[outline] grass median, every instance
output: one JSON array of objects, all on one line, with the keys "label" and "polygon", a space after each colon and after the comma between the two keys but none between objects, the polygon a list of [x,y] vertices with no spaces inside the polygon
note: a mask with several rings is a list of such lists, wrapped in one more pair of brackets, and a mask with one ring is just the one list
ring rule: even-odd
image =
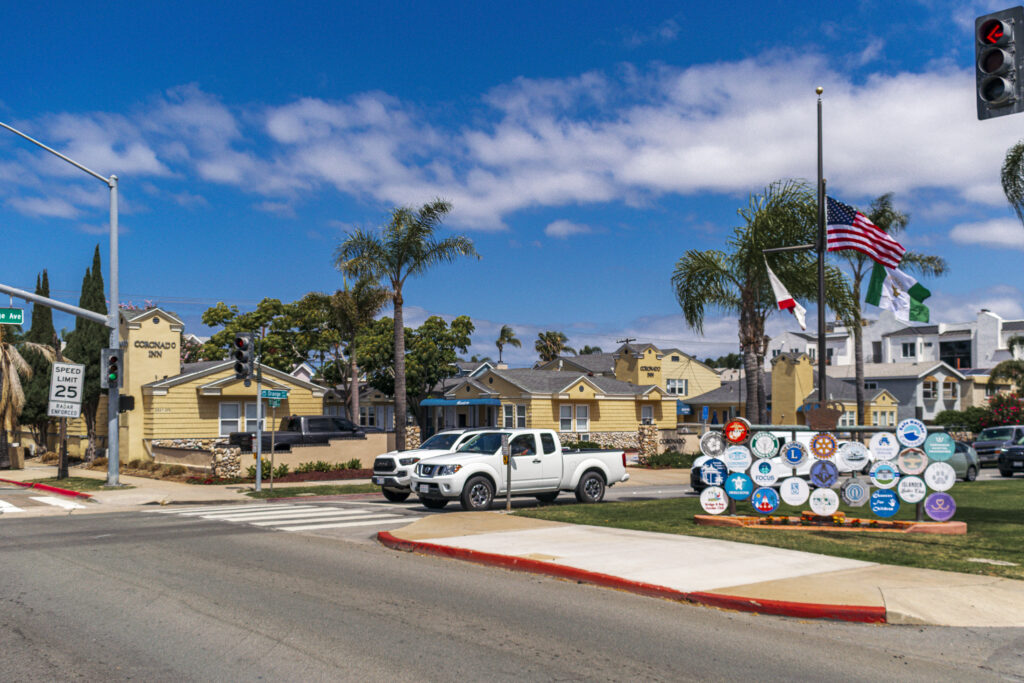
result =
[{"label": "grass median", "polygon": [[[962,536],[950,536],[864,531],[758,529],[700,526],[694,523],[694,515],[704,514],[696,497],[590,505],[564,504],[519,511],[515,514],[554,521],[704,537],[772,546],[881,563],[1024,579],[1024,479],[1017,480],[958,483],[950,492],[959,506],[953,520],[967,522],[969,532]],[[867,507],[853,508],[843,505],[840,509],[850,516],[877,519]],[[914,519],[915,506],[904,504],[893,519]],[[783,504],[775,514],[799,515],[806,507],[793,507]],[[748,503],[737,503],[737,514],[756,514]]]},{"label": "grass median", "polygon": [[[106,487],[106,479],[101,479],[85,477],[75,477],[73,476],[62,479],[52,477],[29,480],[25,483],[38,483],[74,491],[78,492],[82,492],[106,490],[114,487]],[[117,487],[118,490],[134,488],[133,486],[127,485]]]},{"label": "grass median", "polygon": [[261,491],[250,491],[245,494],[250,497],[259,499],[284,498],[298,496],[323,496],[362,493],[372,493],[380,491],[380,487],[372,484],[351,484],[347,485],[320,485],[298,486],[276,486],[272,489],[267,488],[265,484]]}]

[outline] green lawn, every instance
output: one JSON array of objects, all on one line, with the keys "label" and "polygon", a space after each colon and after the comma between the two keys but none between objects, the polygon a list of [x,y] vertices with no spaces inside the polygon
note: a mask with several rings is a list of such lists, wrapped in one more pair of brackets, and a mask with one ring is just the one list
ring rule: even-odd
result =
[{"label": "green lawn", "polygon": [[264,483],[260,492],[253,491],[247,492],[247,496],[260,499],[289,497],[304,494],[321,496],[360,493],[366,493],[379,492],[381,487],[371,484],[327,485],[287,486],[275,486],[273,490],[269,489]]},{"label": "green lawn", "polygon": [[[949,491],[959,506],[953,520],[967,522],[969,532],[963,536],[869,532],[752,529],[698,526],[693,521],[694,515],[703,513],[697,498],[607,503],[596,505],[560,504],[520,511],[519,515],[564,522],[706,537],[786,548],[883,563],[1024,579],[1024,479],[957,484]],[[868,507],[850,508],[844,505],[840,508],[849,516],[876,519]],[[914,519],[915,506],[904,504],[894,519]],[[1017,567],[968,562],[968,557],[1016,563]],[[783,504],[776,513],[798,516],[802,509]],[[737,514],[754,514],[750,504],[737,503]]]},{"label": "green lawn", "polygon": [[[83,492],[103,490],[106,489],[106,480],[84,477],[76,477],[72,476],[64,479],[59,479],[53,477],[30,480],[28,483],[38,483],[75,491]],[[134,486],[119,486],[118,489],[130,489]]]}]

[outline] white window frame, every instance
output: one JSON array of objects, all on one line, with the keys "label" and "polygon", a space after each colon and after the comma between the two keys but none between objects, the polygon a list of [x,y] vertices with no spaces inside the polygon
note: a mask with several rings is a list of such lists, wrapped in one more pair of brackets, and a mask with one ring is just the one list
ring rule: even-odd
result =
[{"label": "white window frame", "polygon": [[957,384],[953,381],[944,381],[942,388],[943,400],[954,400],[958,397]]},{"label": "white window frame", "polygon": [[526,418],[527,408],[526,404],[516,404],[516,428],[526,428]]},{"label": "white window frame", "polygon": [[515,423],[515,411],[514,404],[503,404],[503,428],[513,428]]},{"label": "white window frame", "polygon": [[359,422],[360,426],[368,427],[372,427],[376,426],[376,407],[371,405],[360,405],[359,411],[360,409]]},{"label": "white window frame", "polygon": [[[255,432],[257,427],[257,421],[262,418],[260,426],[261,431],[266,431],[266,407],[261,400],[259,403],[253,402],[246,402],[244,410],[244,421],[245,427],[244,431],[251,432]],[[262,415],[258,415],[257,410],[257,405],[262,405]],[[252,427],[249,426],[252,422]]]},{"label": "white window frame", "polygon": [[879,416],[879,412],[877,411],[872,411],[872,426],[879,426],[880,421]]},{"label": "white window frame", "polygon": [[938,381],[924,381],[922,384],[922,400],[934,400],[938,398]]},{"label": "white window frame", "polygon": [[842,415],[838,426],[856,426],[856,412],[851,410],[845,410]]},{"label": "white window frame", "polygon": [[654,413],[652,405],[641,405],[641,422],[644,424],[653,424],[654,420]]},{"label": "white window frame", "polygon": [[[917,346],[916,342],[901,342],[901,358],[916,358],[917,354]],[[910,354],[907,353],[909,346]]]},{"label": "white window frame", "polygon": [[[239,428],[241,412],[241,407],[239,402],[220,402],[218,410],[219,436],[224,437],[228,436],[232,432],[244,431]],[[235,417],[224,417],[223,410],[226,406],[233,406],[235,410]],[[225,421],[234,422],[226,426]]]},{"label": "white window frame", "polygon": [[560,432],[571,432],[573,424],[572,416],[573,414],[573,406],[570,404],[561,404],[559,407],[559,428]]},{"label": "white window frame", "polygon": [[684,396],[688,395],[688,379],[676,378],[670,378],[666,380],[666,390],[668,394],[679,396]]},{"label": "white window frame", "polygon": [[584,433],[590,431],[589,422],[589,406],[587,405],[580,404],[575,406],[575,414],[576,418],[575,429],[576,432]]},{"label": "white window frame", "polygon": [[864,386],[865,390],[874,390],[878,388],[877,381],[865,381]]},{"label": "white window frame", "polygon": [[887,411],[887,425],[892,427],[895,423],[895,411]]}]

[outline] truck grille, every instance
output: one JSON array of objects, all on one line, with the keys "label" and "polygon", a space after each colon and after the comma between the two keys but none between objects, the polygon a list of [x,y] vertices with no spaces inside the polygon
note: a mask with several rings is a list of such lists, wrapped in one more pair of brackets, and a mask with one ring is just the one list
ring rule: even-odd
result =
[{"label": "truck grille", "polygon": [[996,446],[985,446],[983,447],[975,447],[976,452],[980,459],[992,460],[997,459]]},{"label": "truck grille", "polygon": [[378,458],[374,460],[373,470],[376,472],[393,472],[396,467],[394,458]]}]

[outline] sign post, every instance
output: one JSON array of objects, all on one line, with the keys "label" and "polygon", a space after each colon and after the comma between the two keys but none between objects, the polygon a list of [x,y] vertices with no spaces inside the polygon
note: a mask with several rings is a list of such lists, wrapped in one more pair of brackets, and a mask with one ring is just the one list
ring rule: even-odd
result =
[{"label": "sign post", "polygon": [[506,468],[506,512],[511,512],[511,474],[512,468],[510,450],[510,438],[508,433],[502,434],[501,450]]}]

